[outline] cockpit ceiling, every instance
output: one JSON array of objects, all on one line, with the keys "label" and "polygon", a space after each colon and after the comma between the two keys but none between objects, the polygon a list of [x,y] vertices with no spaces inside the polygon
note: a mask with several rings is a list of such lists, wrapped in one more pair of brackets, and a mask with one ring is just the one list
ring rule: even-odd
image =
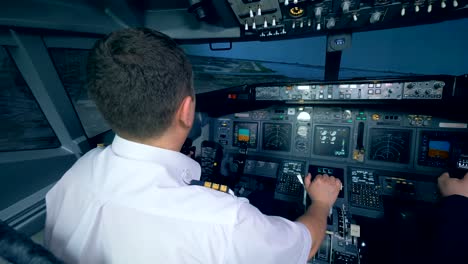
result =
[{"label": "cockpit ceiling", "polygon": [[366,31],[437,23],[442,21],[468,18],[468,0],[406,1],[399,2],[375,0],[320,0],[316,1],[304,0],[293,1],[277,0],[185,0],[164,1],[152,0],[79,0],[72,1],[60,0],[18,0],[18,1],[0,1],[0,26],[5,27],[22,28],[98,34],[106,34],[117,29],[128,26],[132,27],[143,26],[157,29],[181,41],[200,41],[204,42],[229,40],[234,41],[259,40],[264,41],[303,37]]}]

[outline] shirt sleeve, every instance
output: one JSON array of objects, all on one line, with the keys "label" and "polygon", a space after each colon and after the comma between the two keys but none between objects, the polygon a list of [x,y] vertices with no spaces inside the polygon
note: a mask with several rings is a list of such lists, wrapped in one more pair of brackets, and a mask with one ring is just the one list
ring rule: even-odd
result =
[{"label": "shirt sleeve", "polygon": [[264,215],[255,207],[251,205],[246,201],[242,201],[239,207],[236,223],[232,232],[232,238],[230,247],[227,251],[225,262],[230,264],[239,263],[253,263],[257,264],[264,263],[272,264],[297,263],[303,264],[307,262],[308,256],[310,252],[312,241],[310,234],[306,227],[301,223],[297,222],[293,222],[281,217]]},{"label": "shirt sleeve", "polygon": [[467,225],[468,219],[468,198],[457,195],[452,195],[442,199],[439,205],[438,212],[436,233],[434,251],[436,262],[433,263],[465,263],[468,256],[467,250],[468,246],[467,238],[468,236],[468,229]]}]

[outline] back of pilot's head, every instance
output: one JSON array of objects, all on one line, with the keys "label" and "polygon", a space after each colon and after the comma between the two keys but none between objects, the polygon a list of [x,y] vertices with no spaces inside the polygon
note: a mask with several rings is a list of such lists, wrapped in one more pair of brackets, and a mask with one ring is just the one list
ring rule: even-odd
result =
[{"label": "back of pilot's head", "polygon": [[192,81],[192,68],[183,51],[168,36],[156,31],[145,28],[133,29],[129,28],[112,33],[96,43],[89,55],[87,69],[87,86],[90,97],[95,101],[98,108],[111,127],[117,134],[134,139],[145,139],[160,136],[169,128],[177,110],[183,99],[188,96],[194,96]]}]

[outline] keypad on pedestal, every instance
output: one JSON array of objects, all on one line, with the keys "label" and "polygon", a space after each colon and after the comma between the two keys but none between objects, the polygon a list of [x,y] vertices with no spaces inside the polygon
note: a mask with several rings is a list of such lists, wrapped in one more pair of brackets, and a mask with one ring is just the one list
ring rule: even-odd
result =
[{"label": "keypad on pedestal", "polygon": [[351,187],[351,204],[355,206],[368,208],[373,209],[380,209],[382,205],[381,204],[381,200],[378,188],[374,185],[365,184],[353,183]]}]

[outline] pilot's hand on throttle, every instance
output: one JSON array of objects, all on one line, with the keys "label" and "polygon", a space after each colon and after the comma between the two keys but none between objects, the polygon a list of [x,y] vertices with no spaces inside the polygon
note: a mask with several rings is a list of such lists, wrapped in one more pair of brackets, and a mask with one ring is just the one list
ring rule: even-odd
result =
[{"label": "pilot's hand on throttle", "polygon": [[311,181],[311,174],[309,173],[306,177],[304,181],[305,187],[309,196],[312,201],[324,203],[326,205],[330,208],[332,207],[336,200],[340,191],[342,185],[341,181],[333,176],[329,176],[326,174],[321,175],[317,175],[313,181]]},{"label": "pilot's hand on throttle", "polygon": [[451,178],[449,177],[449,173],[445,172],[438,179],[438,185],[442,196],[459,195],[463,196],[468,197],[468,173],[465,174],[463,179]]}]

